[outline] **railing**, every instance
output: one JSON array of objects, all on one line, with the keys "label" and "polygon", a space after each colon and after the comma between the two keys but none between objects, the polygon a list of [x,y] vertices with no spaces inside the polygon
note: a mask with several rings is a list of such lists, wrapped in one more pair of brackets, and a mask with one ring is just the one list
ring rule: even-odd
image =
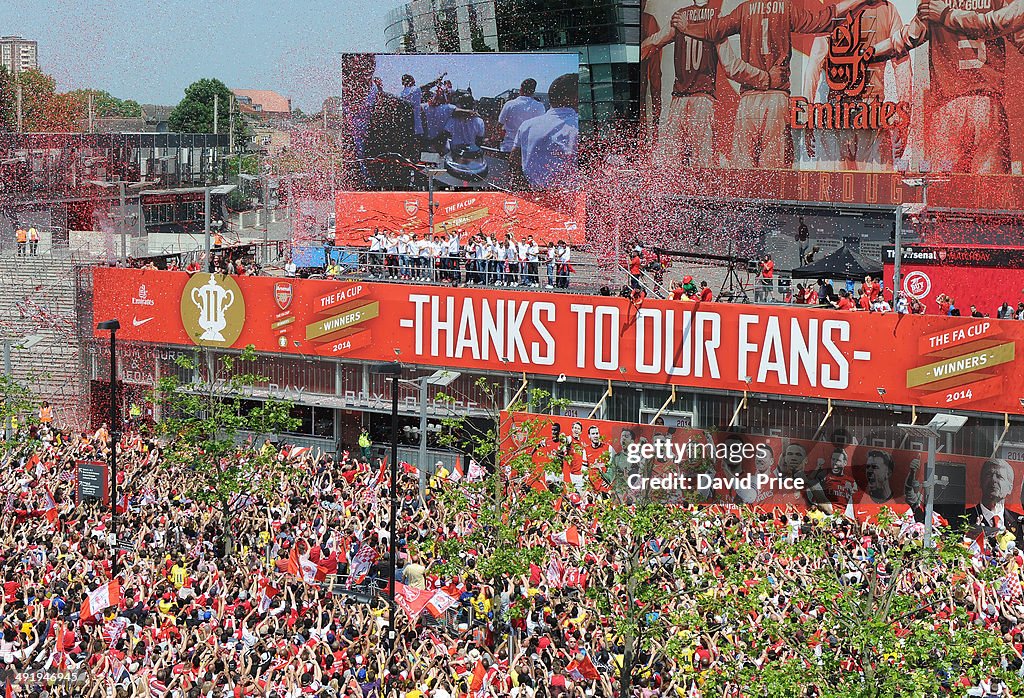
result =
[{"label": "railing", "polygon": [[341,259],[333,268],[309,267],[299,270],[299,275],[315,279],[323,278],[372,280],[423,285],[456,285],[525,289],[540,289],[551,292],[597,293],[606,285],[613,294],[619,290],[611,287],[612,274],[605,266],[583,259],[571,261],[566,269],[543,261],[512,264],[485,260],[468,259],[462,256],[453,258],[407,257],[394,256],[352,247],[328,247],[333,259]]}]

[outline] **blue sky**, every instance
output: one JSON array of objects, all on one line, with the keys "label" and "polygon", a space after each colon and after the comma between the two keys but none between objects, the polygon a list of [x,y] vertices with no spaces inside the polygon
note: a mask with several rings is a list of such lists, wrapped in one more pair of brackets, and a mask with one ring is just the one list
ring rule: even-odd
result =
[{"label": "blue sky", "polygon": [[454,88],[461,89],[472,86],[475,97],[491,97],[511,88],[518,88],[521,82],[528,77],[537,80],[539,92],[545,92],[552,81],[564,73],[578,73],[578,53],[563,54],[489,54],[397,55],[378,58],[376,74],[381,78],[385,89],[394,94],[402,93],[401,76],[407,73],[416,78],[418,84],[428,83],[447,71]]},{"label": "blue sky", "polygon": [[285,0],[280,2],[227,0],[0,0],[0,35],[19,35],[39,41],[40,68],[56,78],[60,91],[88,87],[106,90],[117,97],[135,99],[142,103],[177,104],[188,84],[202,77],[217,77],[233,88],[272,89],[293,99],[293,105],[308,111],[319,111],[323,98],[340,92],[340,53],[384,51],[385,14],[402,0]]}]

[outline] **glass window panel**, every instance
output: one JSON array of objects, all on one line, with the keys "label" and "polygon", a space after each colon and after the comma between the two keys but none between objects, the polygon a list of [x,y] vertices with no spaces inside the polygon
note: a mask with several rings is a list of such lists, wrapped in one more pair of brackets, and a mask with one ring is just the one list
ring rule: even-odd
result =
[{"label": "glass window panel", "polygon": [[612,82],[612,74],[611,65],[607,64],[598,63],[596,64],[591,64],[591,78],[593,83],[606,82]]}]

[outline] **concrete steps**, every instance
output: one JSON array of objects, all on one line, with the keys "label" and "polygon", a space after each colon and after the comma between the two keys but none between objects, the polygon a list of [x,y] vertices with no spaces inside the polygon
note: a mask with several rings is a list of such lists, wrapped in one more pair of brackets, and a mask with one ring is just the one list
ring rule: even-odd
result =
[{"label": "concrete steps", "polygon": [[63,426],[78,426],[83,424],[85,414],[77,332],[77,313],[75,289],[74,259],[69,255],[18,256],[9,251],[0,256],[0,336],[15,338],[38,333],[44,340],[29,350],[11,349],[12,373],[17,381],[29,389],[36,400],[48,400],[54,409],[55,422]]}]

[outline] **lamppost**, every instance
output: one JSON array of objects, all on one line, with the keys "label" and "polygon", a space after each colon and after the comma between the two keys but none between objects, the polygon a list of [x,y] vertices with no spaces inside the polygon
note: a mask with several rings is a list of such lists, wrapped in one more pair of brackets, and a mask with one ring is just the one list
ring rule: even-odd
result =
[{"label": "lamppost", "polygon": [[935,457],[938,438],[940,434],[946,434],[950,436],[957,433],[967,421],[967,417],[947,414],[936,414],[928,425],[905,424],[899,424],[898,428],[908,436],[927,439],[928,451],[924,485],[925,495],[924,548],[932,547],[933,514],[934,510],[934,488],[936,484],[944,485],[948,484],[948,477],[937,478],[935,474]]},{"label": "lamppost", "polygon": [[427,479],[427,395],[427,386],[432,385],[439,387],[445,387],[449,385],[461,376],[460,372],[441,369],[413,380],[403,380],[399,382],[414,384],[419,387],[420,395],[419,450],[418,461],[419,493],[421,497],[425,496]]},{"label": "lamppost", "polygon": [[105,330],[110,332],[110,414],[110,452],[109,456],[111,499],[111,531],[114,537],[114,548],[112,552],[112,576],[116,577],[118,573],[117,508],[118,495],[117,490],[117,447],[120,440],[120,433],[117,410],[116,332],[122,327],[117,319],[97,323],[97,330]]},{"label": "lamppost", "polygon": [[392,393],[390,479],[389,490],[390,497],[389,518],[389,552],[388,597],[389,604],[388,645],[389,651],[395,647],[395,618],[396,612],[395,601],[397,541],[396,514],[398,503],[397,480],[398,415],[398,394],[399,380],[403,367],[399,361],[374,365],[370,371],[375,374],[390,376],[392,384]]},{"label": "lamppost", "polygon": [[[903,218],[909,207],[900,203],[896,208],[896,217],[894,233],[894,265],[893,292],[895,300],[901,292],[901,278],[903,235]],[[920,176],[905,178],[901,180],[905,186],[922,189],[922,200],[919,214],[924,215],[928,206],[928,188],[930,184],[949,182],[948,177],[930,177],[931,165],[927,162],[921,162],[918,168]]]},{"label": "lamppost", "polygon": [[[30,349],[37,345],[43,339],[42,335],[34,334],[18,339],[6,338],[2,339],[3,347],[4,375],[8,380],[12,380],[12,368],[11,353],[12,349]],[[11,432],[11,415],[6,413],[6,408],[3,429],[5,441],[10,439],[13,434]],[[10,399],[8,394],[5,394],[5,408],[9,405]]]},{"label": "lamppost", "polygon": [[216,186],[204,186],[204,220],[205,242],[205,251],[207,263],[207,270],[211,275],[214,271],[211,253],[211,195],[226,195],[236,189],[237,185],[220,185]]},{"label": "lamppost", "polygon": [[[101,188],[119,188],[119,198],[120,214],[119,225],[121,241],[121,259],[124,264],[127,260],[127,220],[128,216],[125,211],[127,190],[131,189],[137,193],[144,189],[152,187],[156,183],[143,180],[139,182],[127,182],[122,180],[114,181],[88,180],[88,183]],[[138,196],[141,210],[141,195]]]}]

